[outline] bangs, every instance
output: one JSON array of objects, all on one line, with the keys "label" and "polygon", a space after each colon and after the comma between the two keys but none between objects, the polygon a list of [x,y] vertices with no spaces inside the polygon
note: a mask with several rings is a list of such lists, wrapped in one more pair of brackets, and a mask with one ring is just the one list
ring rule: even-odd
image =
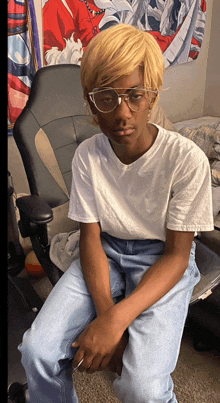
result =
[{"label": "bangs", "polygon": [[123,24],[119,24],[100,33],[90,41],[83,55],[81,66],[81,78],[85,99],[89,92],[98,87],[108,86],[121,77],[129,75],[139,66],[143,74],[145,87],[149,87],[158,91],[163,82],[164,65],[163,58],[160,48],[153,36],[132,26]]}]

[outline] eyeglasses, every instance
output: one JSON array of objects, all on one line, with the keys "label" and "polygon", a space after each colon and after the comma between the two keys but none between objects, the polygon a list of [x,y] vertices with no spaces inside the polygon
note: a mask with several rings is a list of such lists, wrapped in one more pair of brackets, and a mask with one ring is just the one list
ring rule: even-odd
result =
[{"label": "eyeglasses", "polygon": [[93,91],[88,94],[91,100],[99,111],[103,113],[108,113],[114,110],[117,106],[121,104],[122,96],[125,97],[125,100],[132,111],[137,112],[146,110],[149,106],[149,104],[152,100],[150,93],[158,94],[158,91],[155,91],[150,88],[137,88],[139,87],[128,89],[123,89],[128,92],[125,94],[118,94],[117,90],[121,88],[114,88],[108,87],[103,89],[97,88],[93,89]]}]

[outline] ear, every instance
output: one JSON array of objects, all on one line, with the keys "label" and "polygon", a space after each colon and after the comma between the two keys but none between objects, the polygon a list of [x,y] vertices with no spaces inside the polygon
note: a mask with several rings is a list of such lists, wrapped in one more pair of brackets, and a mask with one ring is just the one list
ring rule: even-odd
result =
[{"label": "ear", "polygon": [[157,94],[153,94],[152,92],[152,95],[150,103],[149,108],[152,109],[157,99],[158,95],[158,92]]},{"label": "ear", "polygon": [[89,104],[92,114],[95,115],[97,114],[97,110],[94,104],[90,99],[89,95],[87,93],[87,100]]}]

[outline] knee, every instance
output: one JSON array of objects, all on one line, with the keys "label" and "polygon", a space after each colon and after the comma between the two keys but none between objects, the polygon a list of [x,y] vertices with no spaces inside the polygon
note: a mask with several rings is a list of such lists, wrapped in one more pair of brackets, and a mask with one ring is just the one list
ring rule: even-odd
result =
[{"label": "knee", "polygon": [[138,378],[133,375],[128,381],[120,377],[114,381],[114,388],[115,392],[120,400],[124,403],[159,403],[157,402],[166,403],[177,403],[173,389],[173,382],[170,376],[169,379],[153,378]]},{"label": "knee", "polygon": [[39,355],[42,348],[42,339],[40,343],[40,339],[31,328],[25,332],[23,336],[22,342],[19,346],[18,348],[22,355],[22,360],[25,361],[30,362],[34,359]]},{"label": "knee", "polygon": [[25,369],[32,368],[38,368],[39,364],[45,366],[45,363],[48,368],[52,366],[54,362],[54,349],[48,345],[47,341],[41,334],[40,336],[37,331],[32,329],[32,328],[25,332],[22,342],[18,348],[21,353],[22,357],[21,361]]}]

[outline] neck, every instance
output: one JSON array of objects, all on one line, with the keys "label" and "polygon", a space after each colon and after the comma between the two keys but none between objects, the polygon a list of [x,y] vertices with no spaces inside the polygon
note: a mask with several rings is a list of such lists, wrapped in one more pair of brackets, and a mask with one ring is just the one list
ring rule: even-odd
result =
[{"label": "neck", "polygon": [[116,143],[110,140],[110,143],[116,155],[122,163],[128,165],[135,161],[148,151],[152,146],[156,139],[158,131],[156,127],[150,124],[147,124],[146,127],[134,142],[130,138],[126,143],[120,144]]}]

